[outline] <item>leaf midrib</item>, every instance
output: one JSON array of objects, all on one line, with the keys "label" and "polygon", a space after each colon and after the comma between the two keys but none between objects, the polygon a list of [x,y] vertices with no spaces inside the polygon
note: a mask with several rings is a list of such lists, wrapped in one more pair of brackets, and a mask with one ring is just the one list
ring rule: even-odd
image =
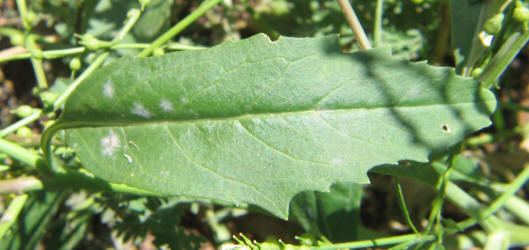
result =
[{"label": "leaf midrib", "polygon": [[61,125],[58,129],[81,127],[96,127],[119,126],[124,126],[143,125],[165,123],[175,123],[179,124],[188,123],[197,123],[217,121],[238,121],[250,118],[257,118],[279,116],[302,116],[314,114],[315,115],[326,113],[335,113],[344,112],[342,113],[365,110],[366,111],[380,109],[387,109],[394,110],[412,108],[429,108],[439,106],[443,107],[452,106],[460,106],[471,105],[473,106],[480,103],[485,103],[494,102],[494,100],[480,100],[476,102],[465,102],[446,104],[447,103],[437,104],[405,105],[401,106],[384,106],[362,107],[356,107],[341,109],[302,110],[296,111],[267,112],[259,113],[250,113],[238,115],[219,117],[210,117],[192,118],[168,120],[150,118],[145,120],[140,119],[124,122],[94,121],[80,121],[66,122],[58,121]]}]

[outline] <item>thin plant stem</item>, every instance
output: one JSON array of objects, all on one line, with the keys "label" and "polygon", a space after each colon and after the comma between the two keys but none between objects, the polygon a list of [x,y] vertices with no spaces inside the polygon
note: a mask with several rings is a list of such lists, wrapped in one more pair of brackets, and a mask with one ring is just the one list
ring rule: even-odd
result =
[{"label": "thin plant stem", "polygon": [[[72,48],[57,50],[53,50],[43,51],[42,54],[42,58],[45,59],[54,59],[63,57],[68,56],[81,54],[87,50],[83,47],[78,47],[76,48]],[[27,59],[32,57],[31,53],[26,52],[26,53],[19,54],[8,57],[0,58],[0,63],[2,63],[17,60]]]},{"label": "thin plant stem", "polygon": [[0,241],[4,237],[6,233],[17,220],[18,216],[22,210],[25,203],[28,197],[28,195],[26,194],[22,194],[17,196],[12,200],[7,209],[0,220]]},{"label": "thin plant stem", "polygon": [[396,236],[380,238],[369,240],[365,240],[352,242],[333,244],[328,246],[314,247],[312,249],[322,250],[341,249],[345,249],[349,248],[353,249],[358,248],[379,247],[382,246],[393,245],[405,242],[414,241],[431,241],[435,239],[435,236],[431,235],[422,236],[415,234],[409,234],[405,235]]},{"label": "thin plant stem", "polygon": [[511,197],[504,205],[505,209],[507,210],[514,215],[521,221],[525,223],[527,225],[529,225],[529,205],[526,201],[521,198],[517,196],[511,196]]},{"label": "thin plant stem", "polygon": [[374,26],[373,35],[374,47],[380,47],[383,43],[382,39],[383,30],[382,26],[383,14],[383,8],[384,0],[377,0],[375,13]]},{"label": "thin plant stem", "polygon": [[36,78],[37,80],[37,84],[38,88],[43,89],[48,88],[48,85],[45,72],[42,65],[43,63],[42,59],[38,58],[31,58],[31,62],[34,69]]},{"label": "thin plant stem", "polygon": [[513,196],[529,179],[529,164],[525,164],[524,168],[520,174],[516,177],[514,181],[510,182],[504,190],[502,194],[486,209],[480,214],[480,218],[483,219],[493,214],[503,206],[511,196]]},{"label": "thin plant stem", "polygon": [[[93,63],[76,79],[68,87],[56,100],[52,106],[52,111],[58,110],[73,90],[87,77],[100,66],[109,55],[109,52],[103,52],[97,56]],[[19,128],[37,120],[45,113],[43,112],[37,112],[15,123],[0,131],[0,138],[4,137],[9,134],[15,131]],[[43,58],[55,58],[83,53],[86,49],[82,46],[77,48],[72,48],[60,50],[48,51],[42,52]],[[128,33],[133,26],[139,19],[142,11],[135,11],[130,15],[125,24],[113,41],[116,43],[122,40],[124,36]],[[24,58],[31,57],[30,53],[24,54]],[[0,62],[5,61],[10,59],[0,59]]]},{"label": "thin plant stem", "polygon": [[[86,47],[75,47],[71,48],[56,50],[52,50],[42,51],[42,59],[53,59],[82,54],[86,51]],[[122,43],[113,45],[109,48],[110,50],[121,49],[143,49],[147,48],[151,45],[147,43]],[[170,50],[195,50],[204,49],[208,47],[193,45],[187,45],[179,43],[174,42],[168,44],[166,48]],[[0,58],[0,63],[3,63],[16,60],[28,59],[32,57],[32,54],[28,52],[18,54],[7,57]]]},{"label": "thin plant stem", "polygon": [[43,113],[44,112],[40,111],[32,114],[16,122],[5,128],[0,131],[0,138],[2,138],[14,132],[19,128],[31,123],[39,119]]},{"label": "thin plant stem", "polygon": [[363,29],[361,24],[348,0],[338,0],[343,12],[347,22],[352,29],[361,50],[368,50],[372,48],[372,47]]},{"label": "thin plant stem", "polygon": [[167,47],[167,49],[174,50],[198,50],[207,48],[208,47],[193,45],[187,45],[179,43],[169,43]]},{"label": "thin plant stem", "polygon": [[48,84],[45,73],[43,67],[42,57],[42,53],[36,42],[36,36],[31,34],[27,35],[26,34],[26,39],[25,46],[31,55],[31,62],[34,69],[35,74],[38,88],[43,89],[48,88]]},{"label": "thin plant stem", "polygon": [[125,24],[114,38],[112,41],[113,43],[117,43],[122,40],[125,36],[133,27],[139,19],[141,15],[142,11],[141,11],[137,9],[132,9],[128,14],[128,18]]},{"label": "thin plant stem", "polygon": [[[99,55],[91,65],[75,80],[69,86],[56,100],[53,105],[53,110],[57,110],[61,106],[65,100],[77,85],[83,80],[87,77],[96,69],[101,65],[109,54],[110,53],[106,52]],[[27,117],[16,122],[5,128],[0,131],[0,138],[4,137],[14,132],[19,128],[24,126],[37,120],[46,113],[43,111],[39,111],[41,112],[36,112]]]},{"label": "thin plant stem", "polygon": [[4,139],[0,139],[0,152],[2,152],[30,166],[35,168],[38,166],[39,162],[41,159],[37,154],[28,150],[23,147],[22,147],[17,144],[11,142]]},{"label": "thin plant stem", "polygon": [[150,55],[154,50],[162,45],[174,37],[201,16],[207,11],[216,5],[221,1],[219,0],[206,0],[194,11],[179,22],[169,30],[163,34],[158,38],[148,47],[141,52],[136,56],[141,57],[145,57]]},{"label": "thin plant stem", "polygon": [[439,178],[436,186],[437,194],[433,204],[432,210],[428,220],[428,225],[424,233],[428,233],[431,231],[434,224],[434,220],[436,220],[436,223],[440,223],[441,217],[441,212],[445,197],[447,184],[449,183],[449,176],[452,169],[454,165],[454,159],[453,154],[450,154],[449,160],[450,164]]},{"label": "thin plant stem", "polygon": [[403,215],[404,218],[411,229],[417,234],[420,232],[417,229],[414,225],[410,217],[409,212],[406,205],[403,194],[399,179],[396,175],[394,179],[395,188],[397,193],[399,204],[401,208]]},{"label": "thin plant stem", "polygon": [[[31,24],[27,22],[27,5],[25,0],[16,0],[17,6],[19,13],[20,17],[21,17],[24,29],[26,32],[26,41],[25,46],[30,52],[35,51],[40,51],[35,42],[35,35],[28,34],[31,29]],[[37,55],[32,55],[31,62],[34,69],[37,81],[38,87],[42,89],[48,87],[47,79],[42,65],[42,59],[36,56]]]},{"label": "thin plant stem", "polygon": [[[66,99],[77,86],[96,69],[100,66],[109,55],[109,52],[103,52],[97,56],[97,57],[83,73],[71,84],[69,86],[56,100],[53,105],[54,110],[58,109],[62,105]],[[138,10],[131,12],[124,26],[119,32],[117,36],[113,39],[112,43],[117,43],[122,40],[127,33],[131,30],[134,25],[139,19],[141,15],[141,11]]]},{"label": "thin plant stem", "polygon": [[97,56],[97,58],[90,65],[75,81],[71,83],[68,87],[56,100],[53,105],[54,109],[55,110],[59,108],[64,102],[66,99],[76,87],[94,71],[100,66],[109,55],[109,52],[104,52]]},{"label": "thin plant stem", "polygon": [[[104,52],[98,56],[90,66],[73,82],[68,87],[56,100],[53,105],[53,110],[57,110],[63,103],[69,95],[77,86],[83,80],[87,77],[96,69],[101,65],[109,54],[108,52]],[[36,112],[25,118],[14,123],[0,131],[0,138],[4,137],[14,132],[19,128],[24,126],[37,120],[46,113],[43,111],[39,111],[41,112]]]},{"label": "thin plant stem", "polygon": [[26,22],[27,18],[27,5],[25,0],[16,0],[17,7],[19,14],[20,18],[22,19],[22,23],[25,30],[28,31],[31,29],[30,24],[29,24]]},{"label": "thin plant stem", "polygon": [[46,80],[46,75],[43,68],[43,63],[41,57],[42,53],[35,40],[37,36],[30,34],[26,36],[25,48],[30,52],[31,56],[31,62],[34,69],[35,74],[37,82],[37,86],[41,89],[44,89],[48,87],[47,78]]},{"label": "thin plant stem", "polygon": [[443,199],[442,190],[444,190],[443,185],[444,187],[444,175],[439,177],[438,181],[436,186],[437,194],[433,202],[432,208],[430,214],[428,218],[428,224],[425,230],[425,233],[430,233],[436,220],[440,215],[443,203]]},{"label": "thin plant stem", "polygon": [[17,194],[31,191],[40,190],[44,187],[43,183],[37,178],[33,176],[28,176],[26,177],[20,177],[12,179],[0,180],[0,195],[17,193]]},{"label": "thin plant stem", "polygon": [[521,105],[517,103],[509,102],[502,102],[500,101],[499,103],[500,107],[506,109],[510,110],[517,111],[529,112],[529,107],[526,107]]}]

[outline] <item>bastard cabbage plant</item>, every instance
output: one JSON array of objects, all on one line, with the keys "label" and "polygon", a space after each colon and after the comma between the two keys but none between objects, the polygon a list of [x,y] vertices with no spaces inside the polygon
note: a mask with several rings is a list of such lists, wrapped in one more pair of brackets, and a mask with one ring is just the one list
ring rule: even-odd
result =
[{"label": "bastard cabbage plant", "polygon": [[[2,63],[29,58],[38,81],[33,93],[43,105],[39,108],[24,106],[12,110],[22,119],[2,129],[0,143],[3,164],[0,192],[5,195],[0,231],[0,249],[47,247],[51,248],[143,246],[147,244],[175,249],[197,249],[211,247],[254,249],[335,249],[392,246],[399,248],[451,248],[478,247],[498,249],[527,244],[529,203],[523,199],[523,185],[529,177],[527,166],[512,171],[508,180],[482,173],[490,158],[480,156],[478,151],[490,153],[490,145],[513,144],[516,137],[526,138],[525,126],[506,128],[501,111],[507,109],[526,113],[529,109],[510,101],[497,102],[501,93],[498,80],[528,40],[526,1],[354,1],[352,7],[348,1],[209,1],[184,3],[160,0],[119,3],[108,1],[37,1],[31,4],[18,0],[16,6],[21,28],[0,27],[0,33],[23,51],[0,57]],[[396,220],[402,221],[402,232],[387,231],[383,234],[362,225],[360,213],[377,196],[370,192],[370,179],[392,176],[389,188],[395,190]],[[298,228],[288,232],[261,233],[240,228],[264,228],[268,225],[237,221],[255,216]],[[416,185],[431,195],[414,214],[409,206],[413,189],[403,189],[400,182]],[[69,65],[70,77],[55,77],[47,65],[53,58]],[[53,26],[58,41],[51,41],[39,27],[45,23]],[[419,25],[422,12],[436,17],[431,27]],[[419,27],[405,28],[403,16]],[[430,34],[437,34],[433,46],[427,45]],[[303,31],[290,31],[289,26],[309,28]],[[40,143],[26,143],[23,138],[36,138]],[[66,7],[74,14],[53,12]],[[43,126],[29,130],[39,118]],[[273,20],[282,20],[289,25],[276,25]],[[449,216],[450,209],[457,210],[458,216]]]}]

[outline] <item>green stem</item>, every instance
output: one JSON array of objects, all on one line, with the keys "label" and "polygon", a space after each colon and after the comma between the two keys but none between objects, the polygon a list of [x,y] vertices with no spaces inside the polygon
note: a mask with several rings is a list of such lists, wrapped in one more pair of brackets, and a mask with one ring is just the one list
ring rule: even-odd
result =
[{"label": "green stem", "polygon": [[0,138],[2,138],[16,131],[17,129],[33,122],[40,118],[43,113],[41,110],[40,112],[36,112],[27,117],[16,122],[5,128],[0,131]]},{"label": "green stem", "polygon": [[494,142],[502,138],[502,139],[506,139],[518,136],[523,135],[529,132],[529,124],[526,124],[522,126],[517,126],[513,129],[503,131],[502,134],[497,133],[495,134],[484,134],[472,137],[469,138],[465,143],[470,146],[479,146],[485,144]]},{"label": "green stem", "polygon": [[38,154],[30,151],[16,144],[3,139],[0,139],[0,152],[3,152],[12,157],[32,167],[37,168],[42,160],[38,155]]},{"label": "green stem", "polygon": [[56,100],[53,105],[53,110],[57,109],[63,104],[66,99],[76,87],[94,71],[100,66],[109,55],[109,52],[104,52],[97,56],[97,58],[90,65],[75,81],[71,83],[68,87]]},{"label": "green stem", "polygon": [[174,50],[198,50],[207,48],[208,47],[192,45],[188,45],[177,43],[169,43],[167,47],[167,49]]},{"label": "green stem", "polygon": [[113,43],[117,43],[122,40],[125,36],[133,27],[139,19],[141,15],[142,11],[141,11],[137,9],[133,9],[128,12],[128,18],[125,24],[121,29],[114,39],[112,41]]},{"label": "green stem", "polygon": [[31,55],[31,62],[34,69],[35,75],[37,80],[37,84],[40,89],[44,89],[48,87],[48,83],[46,77],[42,64],[42,53],[35,40],[36,36],[30,34],[26,36],[26,40],[25,45],[26,49],[28,49]]},{"label": "green stem", "polygon": [[179,22],[169,30],[163,34],[152,43],[149,47],[145,49],[140,53],[139,52],[138,57],[145,57],[150,55],[154,50],[174,37],[210,9],[220,2],[220,0],[206,0],[194,11]]},{"label": "green stem", "polygon": [[20,30],[12,28],[6,27],[0,27],[0,35],[11,37],[16,35],[19,36],[23,36],[23,34]]},{"label": "green stem", "polygon": [[373,35],[374,47],[380,47],[382,44],[382,33],[383,27],[382,29],[383,10],[383,6],[384,0],[377,0],[375,14]]},{"label": "green stem", "polygon": [[0,195],[17,193],[17,194],[31,191],[40,190],[43,188],[43,184],[38,178],[30,176],[31,177],[21,177],[13,179],[4,180],[0,180]]},{"label": "green stem", "polygon": [[511,197],[529,180],[529,164],[527,164],[519,175],[515,179],[515,180],[509,183],[502,194],[485,210],[480,213],[480,218],[484,219],[491,215],[501,208],[507,201]]},{"label": "green stem", "polygon": [[0,194],[7,194],[18,193],[41,190],[45,187],[48,189],[84,189],[98,192],[105,191],[120,193],[126,193],[135,195],[152,196],[163,196],[162,194],[141,189],[125,185],[126,184],[109,183],[103,180],[81,172],[75,171],[67,171],[65,172],[57,173],[51,178],[40,179],[32,176],[26,177],[22,177],[6,180],[0,180]]},{"label": "green stem", "polygon": [[446,168],[446,170],[442,176],[439,176],[438,181],[436,185],[437,194],[433,202],[433,204],[431,212],[429,216],[427,229],[426,227],[425,232],[425,233],[429,233],[432,229],[435,222],[434,222],[436,219],[438,223],[441,216],[442,204],[443,206],[443,204],[446,191],[446,184],[449,179],[448,179],[451,168],[451,167],[448,168]]},{"label": "green stem", "polygon": [[3,239],[3,238],[6,233],[17,220],[17,218],[21,211],[28,197],[28,195],[24,194],[16,196],[12,201],[0,220],[0,240]]},{"label": "green stem", "polygon": [[371,45],[363,29],[361,24],[348,0],[338,0],[343,12],[346,19],[346,20],[353,31],[353,32],[361,50],[367,50],[371,49]]},{"label": "green stem", "polygon": [[406,205],[403,194],[401,186],[399,180],[399,178],[395,176],[394,182],[397,193],[399,204],[401,208],[403,215],[406,221],[409,226],[414,232],[414,233],[418,234],[419,232],[414,225],[410,217],[409,212]]},{"label": "green stem", "polygon": [[414,241],[418,242],[423,240],[424,242],[434,240],[436,236],[430,235],[423,236],[415,234],[409,234],[407,235],[396,236],[380,238],[369,240],[365,240],[345,243],[341,243],[335,244],[329,246],[313,247],[313,249],[322,250],[338,249],[349,248],[359,248],[378,247],[397,244],[405,242]]},{"label": "green stem", "polygon": [[[56,50],[50,50],[42,52],[42,59],[54,59],[63,57],[68,56],[72,56],[84,53],[86,51],[85,47],[74,47],[76,48],[71,48]],[[116,44],[110,47],[111,50],[120,49],[143,49],[147,48],[151,45],[147,43],[131,43],[127,44],[123,43],[121,44]],[[204,49],[208,47],[200,46],[188,45],[177,43],[169,43],[166,49],[173,50],[195,50]],[[8,57],[0,58],[0,63],[3,63],[16,60],[28,59],[32,57],[31,53],[27,52],[25,53],[19,54]]]},{"label": "green stem", "polygon": [[518,111],[529,112],[529,107],[526,107],[516,103],[510,102],[499,102],[501,108],[502,108],[514,111]]},{"label": "green stem", "polygon": [[[198,50],[207,48],[208,47],[201,46],[187,45],[174,42],[172,43],[168,43],[166,49],[173,50]],[[147,48],[151,45],[147,43],[133,43],[129,44],[118,44],[111,46],[111,49],[145,49]]]},{"label": "green stem", "polygon": [[20,18],[21,18],[23,26],[26,31],[29,31],[31,28],[30,24],[26,22],[27,18],[27,5],[25,0],[16,0],[17,7],[19,14]]},{"label": "green stem", "polygon": [[492,215],[488,218],[480,220],[480,211],[484,209],[484,206],[482,205],[471,196],[455,184],[449,181],[446,186],[446,195],[449,200],[458,207],[462,209],[468,215],[473,217],[469,219],[463,224],[470,225],[477,223],[483,226],[487,230],[491,230],[495,228],[495,224],[498,218]]},{"label": "green stem", "polygon": [[44,89],[48,88],[48,85],[46,77],[42,64],[42,59],[35,58],[31,58],[31,62],[34,69],[37,81],[37,84],[40,89]]},{"label": "green stem", "polygon": [[491,88],[495,82],[501,75],[510,64],[515,57],[525,45],[529,39],[529,30],[523,32],[517,32],[511,35],[488,64],[487,65],[484,71],[477,79],[483,82],[483,87],[487,88]]},{"label": "green stem", "polygon": [[524,200],[516,196],[512,196],[505,204],[505,209],[506,209],[513,214],[521,221],[525,223],[527,225],[529,225],[529,204]]},{"label": "green stem", "polygon": [[[85,52],[85,48],[83,47],[77,47],[75,48],[70,48],[66,49],[56,50],[43,51],[42,54],[42,58],[45,59],[54,59],[62,57],[81,54],[81,53]],[[32,57],[31,53],[27,52],[29,53],[24,53],[11,56],[10,57],[0,58],[0,63],[8,62],[11,61],[16,60],[27,59]]]}]

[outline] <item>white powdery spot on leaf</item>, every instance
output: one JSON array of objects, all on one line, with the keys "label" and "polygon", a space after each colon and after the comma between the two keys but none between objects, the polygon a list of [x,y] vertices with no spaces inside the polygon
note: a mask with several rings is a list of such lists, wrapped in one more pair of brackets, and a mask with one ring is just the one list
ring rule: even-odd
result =
[{"label": "white powdery spot on leaf", "polygon": [[103,137],[100,141],[100,146],[101,144],[102,149],[101,151],[103,156],[107,156],[109,157],[113,156],[116,151],[120,148],[120,144],[118,135],[111,131],[109,135],[107,137]]},{"label": "white powdery spot on leaf", "polygon": [[141,104],[134,101],[133,106],[131,109],[132,114],[143,117],[144,118],[149,118],[153,116],[154,115]]},{"label": "white powdery spot on leaf", "polygon": [[331,164],[334,165],[335,165],[339,166],[343,164],[343,160],[339,158],[335,158],[331,160]]},{"label": "white powdery spot on leaf", "polygon": [[103,95],[108,98],[112,98],[113,97],[115,92],[113,83],[112,83],[109,78],[103,86]]},{"label": "white powdery spot on leaf", "polygon": [[172,103],[167,100],[166,101],[165,99],[161,101],[159,105],[162,110],[166,112],[172,112],[174,109]]}]

